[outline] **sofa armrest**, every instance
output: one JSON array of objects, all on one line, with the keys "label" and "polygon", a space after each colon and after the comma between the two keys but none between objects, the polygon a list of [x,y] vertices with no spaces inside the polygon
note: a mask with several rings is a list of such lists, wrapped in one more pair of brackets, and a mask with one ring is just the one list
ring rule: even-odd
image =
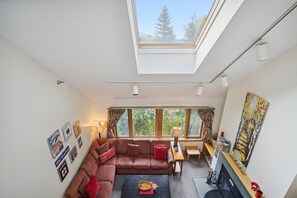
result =
[{"label": "sofa armrest", "polygon": [[169,164],[173,164],[174,163],[174,159],[171,147],[168,149],[167,157],[168,163]]}]

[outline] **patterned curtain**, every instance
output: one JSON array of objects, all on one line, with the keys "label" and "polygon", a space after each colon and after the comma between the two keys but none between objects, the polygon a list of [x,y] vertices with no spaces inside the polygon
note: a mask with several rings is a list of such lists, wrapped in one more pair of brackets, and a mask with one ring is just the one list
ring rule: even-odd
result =
[{"label": "patterned curtain", "polygon": [[212,144],[212,127],[214,116],[214,112],[215,108],[209,107],[202,107],[197,110],[198,114],[200,117],[202,121],[205,125],[206,126],[206,130],[205,134],[203,138],[203,141],[208,143]]},{"label": "patterned curtain", "polygon": [[111,138],[115,137],[114,130],[116,127],[117,122],[118,122],[121,117],[125,112],[127,110],[123,109],[108,109],[108,113],[107,128],[107,138]]}]

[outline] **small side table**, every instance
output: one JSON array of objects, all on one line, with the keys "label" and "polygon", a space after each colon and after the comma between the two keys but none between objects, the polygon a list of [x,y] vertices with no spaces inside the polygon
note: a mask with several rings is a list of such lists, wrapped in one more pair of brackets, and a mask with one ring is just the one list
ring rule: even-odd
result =
[{"label": "small side table", "polygon": [[173,144],[175,143],[171,142],[172,151],[174,159],[174,165],[173,163],[174,167],[173,174],[175,175],[177,171],[176,169],[177,163],[177,161],[180,165],[180,177],[182,174],[182,169],[184,158],[181,147],[180,146],[178,142],[178,151],[175,150],[173,146]]},{"label": "small side table", "polygon": [[190,158],[190,156],[194,155],[192,156],[197,156],[198,158],[198,162],[200,159],[200,152],[197,146],[186,146],[185,148],[187,155],[188,161]]}]

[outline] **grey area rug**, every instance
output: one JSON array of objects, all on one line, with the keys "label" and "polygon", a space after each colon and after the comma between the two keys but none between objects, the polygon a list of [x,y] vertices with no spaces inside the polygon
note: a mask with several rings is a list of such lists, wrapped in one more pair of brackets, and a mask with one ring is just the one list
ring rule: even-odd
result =
[{"label": "grey area rug", "polygon": [[205,195],[208,191],[216,189],[218,188],[214,187],[213,187],[206,183],[206,177],[194,177],[193,180],[194,184],[196,188],[196,190],[198,194],[198,198],[204,198]]},{"label": "grey area rug", "polygon": [[[208,174],[209,168],[204,158],[201,155],[201,159],[197,162],[197,158],[192,158],[189,160],[185,160],[183,166],[183,172],[181,178],[178,173],[176,176],[170,175],[169,177],[169,182],[170,188],[171,198],[197,198],[198,196],[193,179],[193,178],[202,177],[206,178]],[[123,184],[124,176],[126,175],[116,175],[116,177],[115,181],[111,198],[120,198]]]}]

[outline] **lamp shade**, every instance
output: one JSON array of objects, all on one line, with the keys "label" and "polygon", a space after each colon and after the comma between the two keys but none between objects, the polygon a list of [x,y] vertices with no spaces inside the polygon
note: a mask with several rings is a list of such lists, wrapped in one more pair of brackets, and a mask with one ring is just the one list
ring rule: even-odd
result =
[{"label": "lamp shade", "polygon": [[171,131],[171,136],[180,136],[182,133],[182,131],[180,127],[173,127]]},{"label": "lamp shade", "polygon": [[256,46],[256,52],[257,60],[260,61],[264,61],[268,59],[268,43],[266,42],[261,41],[257,43]]},{"label": "lamp shade", "polygon": [[91,125],[90,128],[91,128],[91,132],[105,132],[107,127],[106,128],[107,122],[105,121],[94,120]]},{"label": "lamp shade", "polygon": [[202,85],[199,85],[197,91],[197,93],[196,94],[200,96],[203,94],[204,88]]},{"label": "lamp shade", "polygon": [[222,75],[224,76],[221,76],[221,80],[223,88],[224,87],[228,87],[229,83],[228,85],[228,79],[226,75]]}]

